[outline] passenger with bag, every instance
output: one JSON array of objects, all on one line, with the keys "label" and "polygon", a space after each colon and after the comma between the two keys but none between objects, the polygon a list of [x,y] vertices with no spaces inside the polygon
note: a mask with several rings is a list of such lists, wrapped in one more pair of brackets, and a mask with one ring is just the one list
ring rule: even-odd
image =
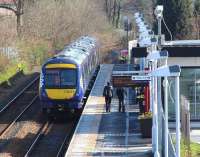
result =
[{"label": "passenger with bag", "polygon": [[128,95],[127,94],[124,88],[117,88],[116,93],[118,97],[119,102],[119,106],[118,110],[120,113],[122,108],[122,112],[125,112],[124,98],[124,95]]},{"label": "passenger with bag", "polygon": [[107,84],[104,88],[103,92],[103,96],[105,97],[106,108],[106,112],[110,112],[110,108],[111,102],[113,95],[113,89],[111,85],[110,86],[110,82],[107,82]]}]

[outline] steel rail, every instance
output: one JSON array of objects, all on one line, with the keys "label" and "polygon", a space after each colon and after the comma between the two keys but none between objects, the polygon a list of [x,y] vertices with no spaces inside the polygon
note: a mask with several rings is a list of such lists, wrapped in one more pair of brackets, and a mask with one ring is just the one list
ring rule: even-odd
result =
[{"label": "steel rail", "polygon": [[62,143],[56,156],[56,157],[60,157],[61,151],[62,153],[63,147],[64,147],[66,142],[70,137],[72,133],[70,133],[66,135]]},{"label": "steel rail", "polygon": [[67,135],[64,140],[62,144],[59,149],[58,153],[57,153],[56,157],[60,157],[60,155],[66,142],[69,137],[69,135]]},{"label": "steel rail", "polygon": [[15,100],[23,94],[25,90],[26,90],[39,79],[39,76],[37,76],[34,80],[29,83],[24,89],[19,92],[19,94],[18,94],[7,104],[0,110],[0,114],[6,110]]},{"label": "steel rail", "polygon": [[9,124],[0,132],[0,136],[4,135],[16,122],[16,121],[20,119],[22,115],[26,112],[26,109],[27,111],[29,107],[30,108],[37,99],[38,98],[38,94],[37,96],[35,96],[29,104],[27,107],[26,105],[26,107],[13,121]]},{"label": "steel rail", "polygon": [[30,146],[28,150],[24,156],[24,157],[28,157],[32,151],[35,147],[37,143],[40,139],[43,134],[49,127],[50,126],[53,124],[52,122],[48,121],[47,122],[43,124],[39,131],[39,132],[36,136],[36,137]]}]

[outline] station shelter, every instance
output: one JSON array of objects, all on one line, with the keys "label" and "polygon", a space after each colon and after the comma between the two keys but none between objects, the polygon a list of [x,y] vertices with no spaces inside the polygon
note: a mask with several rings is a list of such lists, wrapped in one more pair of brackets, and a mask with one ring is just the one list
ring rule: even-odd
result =
[{"label": "station shelter", "polygon": [[150,108],[150,91],[149,87],[150,77],[147,76],[147,70],[142,71],[138,70],[135,69],[137,69],[136,65],[130,64],[115,64],[113,68],[112,79],[112,84],[114,88],[121,87],[131,87],[133,90],[135,102],[132,103],[136,103],[140,104],[144,107],[140,108],[140,113],[148,112]]},{"label": "station shelter", "polygon": [[[167,42],[162,46],[162,50],[167,50],[169,55],[168,60],[168,65],[172,65],[176,64],[181,66],[180,83],[180,95],[182,95],[187,99],[190,104],[190,115],[191,120],[200,120],[200,41],[190,41],[186,40],[188,41],[175,41],[168,43]],[[174,84],[175,83],[173,79],[169,79],[169,86],[168,101],[169,119],[173,120],[174,118],[175,120],[174,99],[175,101],[173,90],[172,91]],[[144,59],[148,54],[147,50],[148,51],[146,47],[133,47],[132,50],[132,60],[136,60],[136,64],[137,62],[139,63],[141,59]]]}]

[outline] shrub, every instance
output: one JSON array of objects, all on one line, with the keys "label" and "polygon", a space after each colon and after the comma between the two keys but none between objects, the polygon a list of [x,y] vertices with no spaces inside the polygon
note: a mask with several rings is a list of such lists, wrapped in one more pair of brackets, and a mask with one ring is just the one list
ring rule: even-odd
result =
[{"label": "shrub", "polygon": [[50,57],[51,54],[49,53],[51,49],[51,48],[48,43],[48,42],[41,40],[34,40],[32,41],[22,41],[17,45],[19,46],[21,50],[19,54],[21,59],[24,63],[24,64],[28,66],[28,69],[32,69],[34,65],[35,66],[40,66],[44,61],[45,60]]}]

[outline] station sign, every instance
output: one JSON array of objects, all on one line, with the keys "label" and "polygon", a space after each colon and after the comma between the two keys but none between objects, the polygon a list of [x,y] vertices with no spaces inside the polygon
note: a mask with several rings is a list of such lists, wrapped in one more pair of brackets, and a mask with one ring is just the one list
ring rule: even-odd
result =
[{"label": "station sign", "polygon": [[151,77],[149,76],[141,76],[133,75],[131,78],[131,80],[140,81],[150,81],[151,79]]},{"label": "station sign", "polygon": [[134,87],[141,86],[145,86],[149,84],[149,80],[151,79],[147,79],[147,77],[145,81],[143,77],[143,81],[141,77],[139,81],[138,79],[136,80],[132,80],[135,79],[131,77],[133,76],[112,76],[112,81],[113,87]]}]

